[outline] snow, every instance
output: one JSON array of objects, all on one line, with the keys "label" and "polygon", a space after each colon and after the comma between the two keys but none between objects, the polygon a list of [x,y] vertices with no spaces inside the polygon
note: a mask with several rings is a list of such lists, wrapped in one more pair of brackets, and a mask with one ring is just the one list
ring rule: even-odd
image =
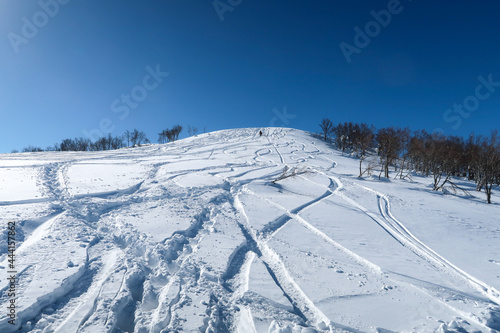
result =
[{"label": "snow", "polygon": [[[0,204],[7,204],[14,201],[35,199],[41,197],[41,194],[37,185],[37,175],[38,171],[37,168],[6,167],[1,166],[0,169],[0,185],[2,189],[0,193]],[[17,181],[11,181],[15,179]]]},{"label": "snow", "polygon": [[[376,177],[357,178],[359,161],[338,151],[308,132],[290,129],[266,128],[261,138],[258,129],[242,129],[213,132],[166,144],[104,152],[78,153],[48,152],[4,155],[0,161],[0,212],[4,222],[0,250],[0,332],[192,332],[500,332],[500,247],[499,204],[486,205],[483,193],[476,193],[468,182],[456,179],[472,196],[431,191],[429,178],[414,175],[412,180],[380,180]],[[7,323],[8,288],[7,221],[16,221],[16,325]],[[303,173],[272,182],[283,174],[285,166],[287,176],[295,168]]]}]

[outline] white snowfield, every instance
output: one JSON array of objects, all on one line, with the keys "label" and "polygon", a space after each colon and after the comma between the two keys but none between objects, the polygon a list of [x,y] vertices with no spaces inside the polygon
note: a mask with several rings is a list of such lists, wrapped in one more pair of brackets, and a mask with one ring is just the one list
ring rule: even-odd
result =
[{"label": "white snowfield", "polygon": [[[260,138],[258,129],[227,130],[209,133],[167,144],[95,153],[46,152],[2,155],[0,159],[0,214],[2,222],[0,269],[0,333],[13,332],[219,332],[500,332],[500,204],[486,204],[484,194],[471,191],[471,197],[431,191],[431,179],[414,175],[412,181],[398,179],[358,178],[359,160],[343,154],[305,131],[267,127]],[[15,268],[18,273],[15,285],[16,325],[9,324],[9,265],[7,253],[7,222],[16,222]],[[284,168],[306,172],[272,182],[282,175]],[[500,203],[500,193],[494,192],[493,200]],[[456,180],[467,188],[469,182]]]}]

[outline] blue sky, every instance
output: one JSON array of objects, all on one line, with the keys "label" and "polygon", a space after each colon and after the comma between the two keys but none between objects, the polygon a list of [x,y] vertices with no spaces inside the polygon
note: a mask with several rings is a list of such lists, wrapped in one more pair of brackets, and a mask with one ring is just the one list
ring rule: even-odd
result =
[{"label": "blue sky", "polygon": [[[178,124],[195,126],[208,131],[240,127],[283,126],[315,131],[323,117],[328,117],[336,123],[347,121],[372,123],[377,127],[396,126],[433,130],[439,127],[444,133],[465,136],[472,132],[487,134],[500,123],[500,52],[498,16],[500,3],[496,1],[426,1],[422,0],[358,1],[260,1],[238,0],[202,1],[187,0],[103,1],[48,0],[34,1],[4,0],[0,3],[0,152],[8,152],[31,144],[44,148],[66,138],[108,132],[117,135],[134,128],[145,131],[154,143],[160,130]],[[357,50],[346,58],[341,45],[350,50]]]}]

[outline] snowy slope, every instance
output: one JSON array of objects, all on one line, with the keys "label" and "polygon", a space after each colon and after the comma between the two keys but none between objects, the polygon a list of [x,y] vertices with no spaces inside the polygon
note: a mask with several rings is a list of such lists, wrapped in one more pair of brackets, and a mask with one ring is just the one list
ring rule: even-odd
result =
[{"label": "snowy slope", "polygon": [[[470,198],[430,191],[430,179],[415,176],[412,180],[357,179],[358,161],[335,150],[308,133],[298,130],[270,128],[259,138],[258,129],[228,130],[205,134],[168,144],[96,153],[32,153],[3,155],[0,161],[0,212],[5,236],[8,221],[16,221],[17,319],[14,326],[7,322],[6,309],[10,301],[6,237],[0,239],[0,332],[147,332],[495,332],[500,330],[500,204],[485,205],[482,193]],[[281,175],[285,166],[307,172],[272,183]]]}]

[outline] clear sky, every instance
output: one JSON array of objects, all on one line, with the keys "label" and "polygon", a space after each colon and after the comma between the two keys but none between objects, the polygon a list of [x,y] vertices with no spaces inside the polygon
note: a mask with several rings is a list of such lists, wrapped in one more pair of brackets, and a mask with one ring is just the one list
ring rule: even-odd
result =
[{"label": "clear sky", "polygon": [[397,126],[432,130],[439,128],[445,133],[465,136],[472,132],[487,134],[491,129],[500,127],[500,1],[355,0],[282,1],[232,0],[209,1],[193,0],[83,0],[1,0],[0,5],[0,152],[8,152],[31,144],[44,148],[65,138],[110,132],[116,136],[133,127],[143,131],[156,143],[158,131],[176,124],[195,126],[208,131],[241,127],[285,126],[316,132],[322,117],[329,117],[334,123],[347,121],[371,123],[378,127]]}]

